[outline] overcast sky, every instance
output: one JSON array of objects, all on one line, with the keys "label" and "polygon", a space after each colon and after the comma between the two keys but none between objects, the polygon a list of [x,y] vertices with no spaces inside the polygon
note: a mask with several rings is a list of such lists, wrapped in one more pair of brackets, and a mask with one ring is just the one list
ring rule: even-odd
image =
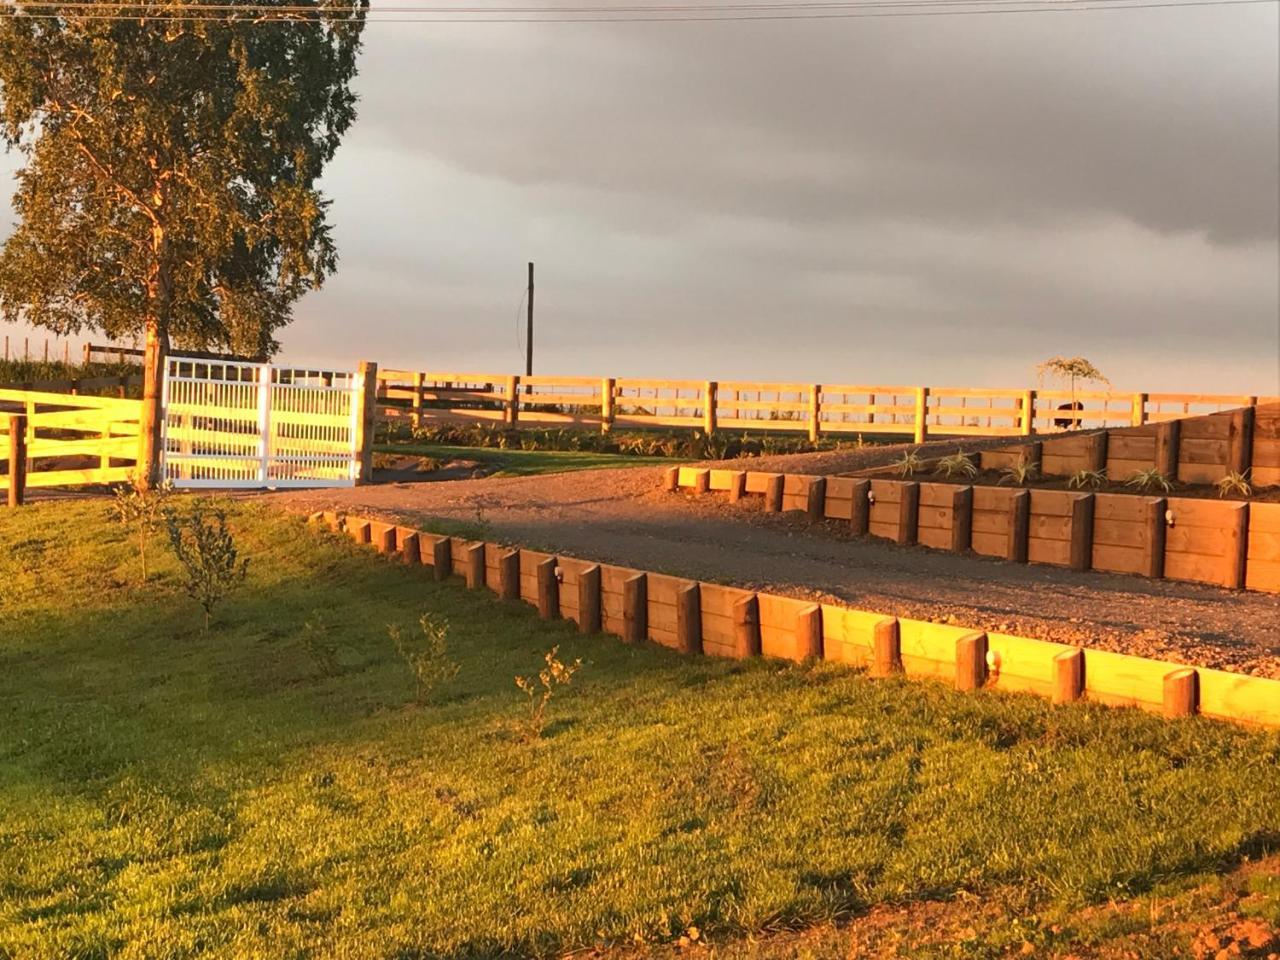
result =
[{"label": "overcast sky", "polygon": [[325,177],[341,255],[338,275],[298,305],[296,323],[284,333],[284,359],[345,363],[363,357],[396,367],[515,371],[522,366],[517,320],[527,260],[537,261],[537,373],[1019,386],[1032,381],[1035,362],[1055,353],[1086,354],[1122,389],[1280,393],[1280,76],[1277,4],[1115,12],[751,23],[563,25],[370,24],[360,74],[361,114]]}]

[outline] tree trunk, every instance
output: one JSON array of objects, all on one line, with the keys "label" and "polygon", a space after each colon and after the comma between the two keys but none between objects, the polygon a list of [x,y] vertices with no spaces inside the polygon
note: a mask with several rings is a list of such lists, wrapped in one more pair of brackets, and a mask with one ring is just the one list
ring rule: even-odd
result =
[{"label": "tree trunk", "polygon": [[143,367],[143,396],[140,420],[140,442],[138,472],[142,485],[148,490],[162,483],[160,456],[162,441],[161,433],[163,424],[162,389],[165,357],[168,347],[167,338],[161,333],[158,322],[153,320],[147,323]]}]

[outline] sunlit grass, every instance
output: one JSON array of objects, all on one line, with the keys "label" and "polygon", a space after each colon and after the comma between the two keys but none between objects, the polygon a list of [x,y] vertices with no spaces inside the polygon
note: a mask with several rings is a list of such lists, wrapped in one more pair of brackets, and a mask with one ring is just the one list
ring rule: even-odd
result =
[{"label": "sunlit grass", "polygon": [[[845,668],[691,659],[540,621],[530,608],[444,584],[252,505],[232,506],[232,523],[251,562],[249,583],[220,609],[207,636],[167,557],[145,587],[125,533],[103,522],[103,503],[35,505],[0,517],[0,957],[423,957],[541,953],[630,939],[671,940],[692,925],[721,936],[841,918],[877,902],[1016,887],[1027,901],[1069,905],[1127,895],[1267,849],[1280,835],[1280,737],[1198,720],[1170,724],[1142,714],[1083,706],[1058,710],[1032,697],[957,694],[936,683],[870,680]],[[409,625],[427,610],[450,621],[449,647],[461,673],[423,706],[386,632],[389,621]],[[552,705],[545,737],[529,744],[514,729],[522,704],[513,676],[533,672],[551,645],[585,665]],[[342,671],[331,677],[307,652],[302,625],[320,611]]]}]

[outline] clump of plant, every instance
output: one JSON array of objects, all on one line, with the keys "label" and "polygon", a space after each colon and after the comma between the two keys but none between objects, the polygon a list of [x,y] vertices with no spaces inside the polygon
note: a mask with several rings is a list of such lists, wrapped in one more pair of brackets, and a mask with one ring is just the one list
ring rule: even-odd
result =
[{"label": "clump of plant", "polygon": [[937,463],[937,472],[944,477],[950,479],[958,477],[972,478],[977,476],[978,469],[969,455],[961,450],[954,454],[940,459]]},{"label": "clump of plant", "polygon": [[1220,497],[1225,497],[1232,495],[1248,497],[1252,495],[1252,487],[1248,478],[1249,470],[1243,472],[1231,471],[1214,483]]},{"label": "clump of plant", "polygon": [[428,613],[419,618],[417,632],[411,637],[396,624],[388,624],[388,633],[401,659],[406,663],[414,677],[416,688],[415,696],[418,703],[426,703],[436,689],[455,678],[459,671],[459,665],[447,656],[448,621],[441,617],[435,617]]},{"label": "clump of plant", "polygon": [[1161,492],[1166,493],[1172,490],[1172,481],[1157,469],[1153,467],[1136,473],[1126,482],[1126,486],[1132,487],[1142,492]]},{"label": "clump of plant", "polygon": [[570,685],[574,675],[581,666],[581,658],[567,665],[558,659],[558,644],[544,655],[545,667],[537,674],[526,677],[517,675],[514,683],[526,695],[528,702],[528,715],[522,719],[523,732],[528,740],[539,739],[545,727],[547,709],[558,687]]},{"label": "clump of plant", "polygon": [[163,523],[167,504],[173,490],[172,484],[168,481],[155,485],[144,484],[142,475],[134,473],[126,484],[117,485],[113,491],[115,497],[110,512],[119,524],[131,530],[136,538],[141,568],[141,579],[144,584],[148,578],[147,547]]},{"label": "clump of plant", "polygon": [[215,607],[246,579],[249,559],[240,557],[232,534],[227,525],[225,510],[197,498],[186,512],[167,510],[164,515],[170,546],[184,572],[186,594],[199,603],[204,613],[204,625],[207,633]]},{"label": "clump of plant", "polygon": [[341,673],[341,667],[338,661],[336,648],[330,638],[330,631],[327,623],[318,611],[314,611],[311,618],[305,621],[300,639],[305,651],[323,676],[332,677]]},{"label": "clump of plant", "polygon": [[1038,462],[1020,460],[1004,469],[998,482],[1002,484],[1007,483],[1020,486],[1035,478],[1038,473],[1039,466]]},{"label": "clump of plant", "polygon": [[1108,478],[1105,469],[1093,470],[1082,468],[1071,475],[1067,483],[1069,489],[1099,489],[1106,485]]},{"label": "clump of plant", "polygon": [[893,461],[891,465],[899,477],[910,477],[923,468],[924,460],[917,449],[905,452],[898,460]]}]

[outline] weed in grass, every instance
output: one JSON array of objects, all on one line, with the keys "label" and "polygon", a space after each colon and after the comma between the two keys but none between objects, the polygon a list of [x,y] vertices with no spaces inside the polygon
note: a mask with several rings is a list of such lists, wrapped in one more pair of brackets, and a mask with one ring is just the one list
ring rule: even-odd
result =
[{"label": "weed in grass", "polygon": [[169,481],[154,485],[144,484],[142,474],[131,474],[128,483],[115,486],[111,514],[120,525],[131,530],[136,538],[141,569],[141,579],[144,584],[148,579],[147,546],[165,522],[164,516],[173,488]]},{"label": "weed in grass", "polygon": [[311,617],[305,621],[300,637],[303,648],[322,676],[335,677],[341,673],[341,666],[337,657],[336,647],[331,639],[328,625],[320,611],[313,611]]},{"label": "weed in grass", "polygon": [[1229,472],[1215,483],[1219,497],[1236,496],[1248,497],[1252,495],[1252,487],[1248,477],[1249,471],[1239,472],[1233,470]]},{"label": "weed in grass", "polygon": [[558,644],[544,655],[545,667],[535,675],[515,677],[515,684],[528,698],[528,714],[521,722],[522,731],[526,739],[533,740],[540,738],[546,726],[546,711],[558,687],[570,685],[575,674],[583,664],[580,658],[567,665],[558,658]]},{"label": "weed in grass", "polygon": [[977,476],[978,469],[971,456],[963,451],[959,451],[954,454],[940,459],[937,463],[937,472],[944,477],[949,479],[962,478],[972,478]]},{"label": "weed in grass", "polygon": [[1067,485],[1069,489],[1099,489],[1105,486],[1108,480],[1105,468],[1100,470],[1093,470],[1082,468],[1071,475]]},{"label": "weed in grass", "polygon": [[1153,467],[1136,473],[1126,481],[1126,486],[1132,487],[1143,493],[1151,493],[1155,492],[1168,493],[1174,488],[1170,479],[1157,469]]},{"label": "weed in grass", "polygon": [[226,511],[197,498],[186,512],[167,510],[164,516],[171,548],[185,573],[185,588],[188,595],[199,603],[204,613],[204,626],[207,633],[214,608],[247,577],[248,558],[240,558],[233,535],[228,528]]},{"label": "weed in grass", "polygon": [[900,458],[892,462],[891,465],[900,477],[910,477],[923,468],[924,460],[917,449],[904,452]]},{"label": "weed in grass", "polygon": [[388,633],[400,657],[410,669],[415,681],[417,703],[426,704],[436,689],[457,677],[460,667],[447,656],[448,623],[446,619],[426,613],[419,618],[418,625],[420,636],[410,639],[397,623],[388,625]]}]

